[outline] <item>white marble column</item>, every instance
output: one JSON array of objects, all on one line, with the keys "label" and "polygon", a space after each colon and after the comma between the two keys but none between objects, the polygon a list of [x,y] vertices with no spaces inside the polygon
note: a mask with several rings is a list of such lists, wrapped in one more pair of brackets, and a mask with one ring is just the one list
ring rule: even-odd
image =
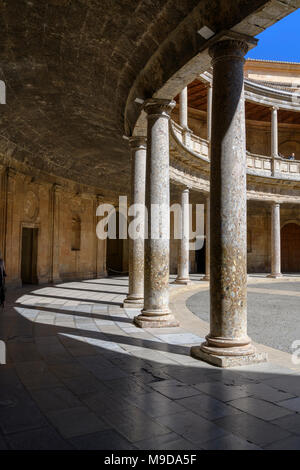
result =
[{"label": "white marble column", "polygon": [[212,45],[209,51],[212,58],[213,72],[213,97],[211,151],[210,200],[211,207],[210,214],[210,330],[205,343],[191,349],[192,356],[221,367],[228,367],[262,361],[263,357],[257,353],[247,333],[247,240],[246,217],[247,213],[246,184],[245,108],[244,103],[244,57],[249,47],[243,40],[225,39]]},{"label": "white marble column", "polygon": [[142,328],[179,326],[171,312],[169,306],[169,254],[170,232],[170,199],[169,176],[169,120],[170,114],[175,105],[174,101],[159,99],[148,99],[144,105],[144,109],[147,114],[147,153],[146,176],[146,206],[148,217],[147,237],[145,241],[144,288],[144,308],[139,316],[135,317],[134,322]]},{"label": "white marble column", "polygon": [[276,170],[275,163],[278,156],[278,108],[276,107],[272,107],[271,110],[271,146],[272,166],[272,174],[274,175]]},{"label": "white marble column", "polygon": [[129,232],[129,291],[123,305],[124,308],[142,308],[144,301],[144,247],[145,229],[144,225],[145,213],[145,190],[146,168],[146,149],[147,151],[146,137],[137,137],[133,136],[129,140],[131,151],[131,197],[130,204],[136,206],[136,212],[135,216],[130,216],[129,222],[131,223],[135,217],[138,217],[138,233],[139,237],[132,238]]},{"label": "white marble column", "polygon": [[281,237],[280,214],[280,203],[272,203],[271,222],[271,274],[267,277],[274,278],[278,278],[282,277],[281,268]]},{"label": "white marble column", "polygon": [[181,284],[185,285],[192,284],[189,275],[189,230],[190,226],[189,213],[189,189],[185,188],[181,194],[181,238],[179,241],[178,266],[178,270],[177,277],[175,281],[176,284]]},{"label": "white marble column", "polygon": [[200,280],[205,281],[209,281],[210,279],[210,196],[208,195],[206,200],[205,215],[205,242],[206,240],[205,249],[205,276]]},{"label": "white marble column", "polygon": [[188,90],[186,86],[180,93],[179,96],[179,121],[180,125],[183,129],[183,144],[187,146],[188,148],[190,145],[190,131],[188,127]]}]

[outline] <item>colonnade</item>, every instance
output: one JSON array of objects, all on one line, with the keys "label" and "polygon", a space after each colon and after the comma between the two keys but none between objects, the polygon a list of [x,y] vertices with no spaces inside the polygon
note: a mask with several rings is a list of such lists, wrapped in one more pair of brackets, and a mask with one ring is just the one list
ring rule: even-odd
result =
[{"label": "colonnade", "polygon": [[[208,134],[211,138],[210,157],[211,161],[210,194],[206,204],[207,258],[206,278],[210,280],[210,332],[204,344],[192,348],[191,353],[194,357],[223,367],[260,361],[265,359],[257,353],[247,334],[247,288],[246,167],[244,88],[243,71],[244,57],[248,49],[247,43],[241,39],[224,39],[213,44],[209,51],[212,58],[213,72],[213,86],[208,98],[209,121]],[[133,157],[132,202],[141,201],[145,194],[146,208],[148,217],[147,232],[144,243],[144,265],[143,310],[133,321],[142,328],[178,326],[178,322],[169,309],[169,239],[170,235],[169,216],[169,122],[170,114],[175,105],[174,101],[154,98],[146,101],[143,107],[147,117],[147,149],[145,149],[146,135],[140,144],[134,137],[130,141]],[[181,195],[181,203],[184,215],[181,226],[182,234],[180,248],[177,282],[189,283],[188,260],[189,253],[188,214],[189,191],[184,189]],[[141,288],[141,244],[130,242],[130,290],[126,303],[142,301]],[[180,94],[180,120],[188,135],[187,112],[187,89]],[[146,161],[146,178],[143,180],[144,170],[136,166],[139,158]],[[145,181],[144,191],[136,191],[142,181]]]}]

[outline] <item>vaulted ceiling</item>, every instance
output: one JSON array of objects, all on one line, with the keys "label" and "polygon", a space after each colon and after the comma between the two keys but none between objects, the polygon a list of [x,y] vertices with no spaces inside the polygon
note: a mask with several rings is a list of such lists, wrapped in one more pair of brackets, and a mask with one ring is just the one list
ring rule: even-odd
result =
[{"label": "vaulted ceiling", "polygon": [[[12,159],[34,166],[42,171],[100,187],[128,191],[129,157],[128,143],[121,137],[124,133],[124,111],[129,93],[137,79],[144,72],[141,83],[147,96],[151,95],[159,87],[186,62],[194,56],[205,41],[196,31],[205,24],[216,32],[232,28],[254,12],[270,3],[264,0],[170,0],[9,0],[0,2],[1,45],[0,50],[0,79],[5,81],[7,88],[7,104],[1,106],[0,125],[0,159],[8,162]],[[252,31],[259,31],[291,11],[296,0],[272,0],[277,9],[270,9],[263,16],[265,21],[261,28],[252,23]],[[155,72],[147,73],[147,65],[154,56],[156,60]],[[133,121],[140,112],[132,106]]]}]

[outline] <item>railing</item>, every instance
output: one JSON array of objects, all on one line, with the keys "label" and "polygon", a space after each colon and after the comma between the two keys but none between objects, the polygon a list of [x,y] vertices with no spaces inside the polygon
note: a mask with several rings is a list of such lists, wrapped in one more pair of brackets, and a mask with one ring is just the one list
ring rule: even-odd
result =
[{"label": "railing", "polygon": [[[300,180],[300,161],[294,160],[287,160],[286,158],[278,157],[273,158],[269,156],[259,155],[253,154],[247,151],[247,165],[248,173],[254,175],[270,177],[273,176],[284,179]],[[208,161],[209,155],[209,143],[208,141],[197,136],[190,131],[186,131],[178,124],[171,120],[171,125],[173,136],[181,143],[183,148],[188,152],[190,152],[204,160],[204,159]]]}]

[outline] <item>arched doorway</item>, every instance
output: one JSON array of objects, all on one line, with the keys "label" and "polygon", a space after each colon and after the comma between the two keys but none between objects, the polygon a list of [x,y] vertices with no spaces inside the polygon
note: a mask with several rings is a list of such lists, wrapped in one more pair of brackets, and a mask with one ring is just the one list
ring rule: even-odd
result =
[{"label": "arched doorway", "polygon": [[282,228],[281,233],[281,248],[282,268],[282,272],[291,273],[300,273],[300,226],[296,223],[288,223]]}]

